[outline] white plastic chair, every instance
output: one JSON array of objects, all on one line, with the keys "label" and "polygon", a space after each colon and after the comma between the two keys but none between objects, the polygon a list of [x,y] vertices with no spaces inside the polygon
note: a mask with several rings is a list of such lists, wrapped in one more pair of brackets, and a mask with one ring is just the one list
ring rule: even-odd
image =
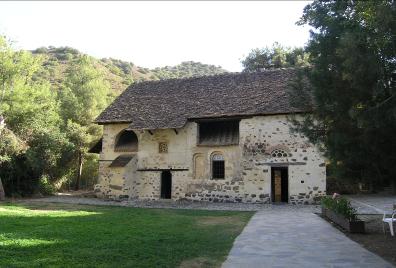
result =
[{"label": "white plastic chair", "polygon": [[383,221],[383,230],[385,234],[385,223],[388,223],[390,230],[392,236],[394,236],[395,231],[394,230],[394,222],[396,226],[396,205],[393,206],[393,211],[391,217],[387,217],[386,213],[384,213],[382,223]]}]

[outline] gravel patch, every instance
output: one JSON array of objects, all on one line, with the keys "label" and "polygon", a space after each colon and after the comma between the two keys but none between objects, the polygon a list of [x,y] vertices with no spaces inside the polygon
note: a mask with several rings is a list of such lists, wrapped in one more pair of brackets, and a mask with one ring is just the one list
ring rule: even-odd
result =
[{"label": "gravel patch", "polygon": [[385,226],[386,234],[383,233],[382,215],[359,215],[359,218],[365,221],[366,234],[354,233],[349,233],[339,228],[347,236],[351,239],[360,244],[364,247],[370,251],[375,253],[392,263],[396,268],[396,236],[394,237],[390,236],[389,226],[387,225]]},{"label": "gravel patch", "polygon": [[359,214],[378,214],[382,215],[384,212],[391,213],[394,205],[396,205],[396,195],[392,195],[370,194],[361,195],[345,195],[350,200],[352,205],[356,208]]},{"label": "gravel patch", "polygon": [[320,206],[314,205],[267,204],[232,203],[223,203],[203,202],[180,200],[181,201],[163,200],[157,200],[153,201],[149,200],[133,200],[117,201],[105,200],[94,198],[67,196],[62,196],[61,195],[48,197],[31,199],[26,199],[22,201],[29,202],[58,203],[75,204],[109,206],[117,206],[141,208],[156,208],[179,209],[215,210],[244,211],[259,211],[263,210],[274,211],[300,211],[316,213],[320,211]]}]

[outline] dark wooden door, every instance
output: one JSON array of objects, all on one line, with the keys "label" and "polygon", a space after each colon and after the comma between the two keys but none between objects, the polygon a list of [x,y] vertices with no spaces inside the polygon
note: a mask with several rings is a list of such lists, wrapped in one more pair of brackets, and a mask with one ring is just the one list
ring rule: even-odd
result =
[{"label": "dark wooden door", "polygon": [[271,170],[271,198],[272,202],[288,202],[289,197],[288,190],[289,185],[288,182],[288,168],[286,167],[272,167]]},{"label": "dark wooden door", "polygon": [[161,174],[161,198],[166,199],[171,199],[172,191],[172,175],[170,171],[163,171]]}]

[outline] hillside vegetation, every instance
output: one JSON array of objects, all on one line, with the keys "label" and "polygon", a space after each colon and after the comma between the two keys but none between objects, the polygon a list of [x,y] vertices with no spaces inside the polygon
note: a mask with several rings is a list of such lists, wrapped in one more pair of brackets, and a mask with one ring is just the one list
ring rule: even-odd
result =
[{"label": "hillside vegetation", "polygon": [[[219,74],[227,71],[218,66],[209,65],[198,62],[189,61],[183,62],[175,66],[171,66],[159,67],[154,69],[150,69],[138,66],[133,63],[111,58],[106,58],[98,59],[89,56],[94,67],[102,73],[105,80],[110,83],[113,95],[117,95],[133,82],[149,80],[156,80],[174,78],[179,78]],[[31,51],[35,55],[41,55],[44,59],[44,68],[41,75],[48,80],[55,86],[61,85],[65,77],[65,72],[71,64],[75,63],[82,55],[87,56],[80,52],[76,49],[68,47],[44,47]]]}]

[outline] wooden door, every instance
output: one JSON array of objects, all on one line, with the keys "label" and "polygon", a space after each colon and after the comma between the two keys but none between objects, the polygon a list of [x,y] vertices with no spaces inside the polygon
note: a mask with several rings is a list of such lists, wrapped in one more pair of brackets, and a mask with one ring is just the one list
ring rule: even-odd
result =
[{"label": "wooden door", "polygon": [[288,202],[289,197],[288,192],[289,183],[288,182],[288,167],[272,167],[271,170],[271,201],[274,202]]},{"label": "wooden door", "polygon": [[281,202],[282,200],[282,183],[281,170],[274,170],[274,201],[277,202]]}]

